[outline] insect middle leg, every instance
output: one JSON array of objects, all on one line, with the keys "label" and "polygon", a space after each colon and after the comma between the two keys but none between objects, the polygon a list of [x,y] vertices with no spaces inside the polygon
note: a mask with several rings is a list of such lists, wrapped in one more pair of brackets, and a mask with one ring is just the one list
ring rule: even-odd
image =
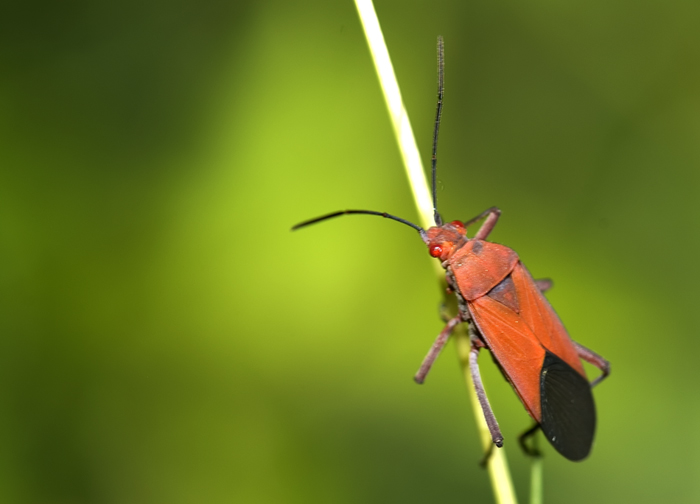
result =
[{"label": "insect middle leg", "polygon": [[[470,338],[471,348],[469,358],[469,368],[479,402],[494,443],[499,448],[503,446],[503,437],[496,419],[485,392],[481,378],[478,363],[478,357],[480,350],[484,345],[480,338],[476,335],[470,326]],[[461,316],[456,316],[449,320],[434,342],[414,378],[417,383],[422,384],[436,359],[442,349],[456,326],[463,321]]]},{"label": "insect middle leg", "polygon": [[[499,448],[503,446],[503,437],[501,433],[500,428],[496,419],[485,392],[481,378],[478,363],[478,357],[480,350],[484,345],[480,340],[470,335],[471,345],[469,360],[469,366],[476,393],[490,433],[494,444]],[[490,448],[484,459],[487,460],[491,450]]]},{"label": "insect middle leg", "polygon": [[543,278],[545,279],[535,279],[534,281],[537,288],[543,293],[549,290],[553,287],[553,282],[552,280],[548,278]]}]

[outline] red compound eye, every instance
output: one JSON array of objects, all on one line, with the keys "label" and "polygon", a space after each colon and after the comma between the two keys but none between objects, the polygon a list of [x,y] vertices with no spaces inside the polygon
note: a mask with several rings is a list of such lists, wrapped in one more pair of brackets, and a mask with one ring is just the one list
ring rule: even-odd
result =
[{"label": "red compound eye", "polygon": [[436,258],[440,257],[443,251],[442,247],[438,245],[434,245],[429,247],[429,253],[431,256]]},{"label": "red compound eye", "polygon": [[450,223],[451,224],[456,227],[462,229],[464,229],[464,225],[463,222],[456,220],[455,220]]}]

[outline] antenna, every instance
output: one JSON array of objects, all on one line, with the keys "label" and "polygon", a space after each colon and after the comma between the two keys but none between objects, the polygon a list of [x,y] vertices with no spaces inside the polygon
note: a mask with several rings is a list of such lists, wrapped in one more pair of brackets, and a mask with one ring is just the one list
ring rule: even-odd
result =
[{"label": "antenna", "polygon": [[[433,139],[431,165],[432,177],[432,197],[433,203],[434,219],[436,226],[442,226],[442,219],[437,209],[437,198],[436,175],[437,153],[438,136],[442,110],[442,105],[444,90],[444,44],[442,36],[438,36],[438,92],[437,107]],[[326,220],[344,215],[353,214],[363,214],[379,216],[399,222],[411,227],[418,231],[423,240],[428,243],[427,233],[423,228],[406,220],[387,213],[367,210],[345,210],[335,212],[302,222],[292,227],[292,231]]]},{"label": "antenna", "polygon": [[442,219],[437,209],[437,189],[436,185],[437,181],[436,175],[437,153],[438,136],[442,110],[442,104],[444,92],[444,44],[442,36],[438,36],[438,45],[437,49],[438,55],[438,88],[437,107],[433,140],[431,164],[432,178],[432,194],[434,214],[434,220],[437,227],[443,224]]},{"label": "antenna", "polygon": [[380,212],[367,210],[345,210],[343,211],[339,211],[302,222],[296,225],[291,228],[292,231],[319,222],[336,217],[348,214],[366,214],[379,216],[397,221],[413,228],[418,231],[422,238],[427,242],[427,236],[425,230],[421,227],[408,221],[384,212]]}]

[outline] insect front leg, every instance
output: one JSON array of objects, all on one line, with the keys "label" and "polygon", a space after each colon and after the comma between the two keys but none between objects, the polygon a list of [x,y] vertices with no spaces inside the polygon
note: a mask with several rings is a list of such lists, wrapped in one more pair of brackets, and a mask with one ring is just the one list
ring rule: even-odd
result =
[{"label": "insect front leg", "polygon": [[494,206],[486,210],[475,217],[467,221],[463,222],[464,227],[467,228],[485,217],[491,213],[496,212],[500,214],[500,209]]},{"label": "insect front leg", "polygon": [[477,216],[464,223],[465,228],[474,223],[486,217],[486,219],[472,239],[485,240],[488,236],[495,226],[500,216],[501,212],[497,207],[492,207]]},{"label": "insect front leg", "polygon": [[422,384],[439,354],[446,343],[450,335],[456,326],[462,321],[461,317],[459,315],[449,320],[444,328],[440,333],[431,347],[414,378],[417,383]]},{"label": "insect front leg", "polygon": [[608,361],[598,354],[578,343],[574,341],[574,345],[580,358],[595,366],[601,370],[601,375],[591,382],[591,387],[592,387],[598,384],[610,374],[610,363]]}]

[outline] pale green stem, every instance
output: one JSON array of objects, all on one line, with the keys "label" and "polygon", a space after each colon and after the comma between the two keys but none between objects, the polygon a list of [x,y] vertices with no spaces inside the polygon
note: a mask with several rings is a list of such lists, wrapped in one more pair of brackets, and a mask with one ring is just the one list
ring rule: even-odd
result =
[{"label": "pale green stem", "polygon": [[388,109],[391,121],[418,211],[421,225],[426,229],[433,225],[433,219],[431,195],[427,181],[425,177],[420,156],[407,113],[403,104],[398,84],[380,26],[371,0],[354,0],[357,7]]},{"label": "pale green stem", "polygon": [[[421,224],[425,229],[433,224],[433,213],[431,195],[417,146],[403,102],[381,29],[371,0],[355,0],[383,92],[400,151],[418,210]],[[471,400],[484,451],[491,447],[492,441],[489,431],[475,393],[468,364],[470,344],[468,334],[459,326],[454,335],[467,386],[471,394]],[[495,449],[488,463],[488,469],[497,504],[513,504],[517,503],[505,456],[504,448]],[[444,291],[444,272],[437,261],[434,262]]]},{"label": "pale green stem", "polygon": [[542,504],[543,500],[543,459],[540,457],[534,457],[531,463],[530,504]]}]

